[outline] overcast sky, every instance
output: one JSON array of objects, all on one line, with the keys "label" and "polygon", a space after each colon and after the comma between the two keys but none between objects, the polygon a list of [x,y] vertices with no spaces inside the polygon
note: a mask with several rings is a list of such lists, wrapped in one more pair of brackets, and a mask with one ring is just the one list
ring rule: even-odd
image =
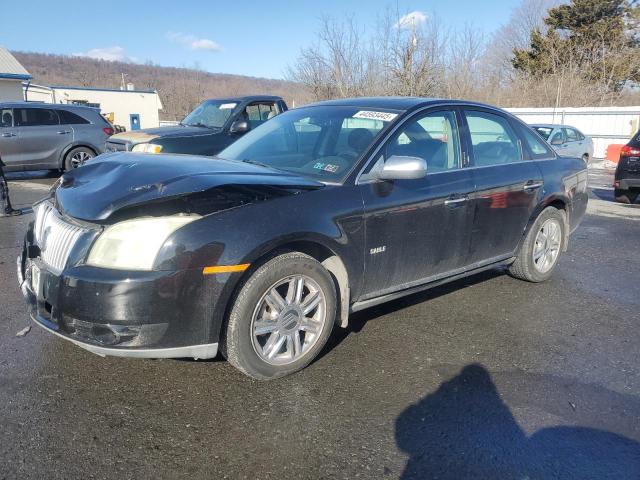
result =
[{"label": "overcast sky", "polygon": [[454,27],[466,22],[489,34],[508,20],[511,10],[520,0],[393,1],[385,0],[260,1],[248,0],[224,1],[160,0],[153,2],[106,2],[70,0],[54,3],[36,0],[4,2],[1,9],[0,45],[12,50],[78,55],[115,60],[142,62],[151,61],[160,65],[191,67],[197,65],[206,71],[282,78],[300,49],[313,43],[321,15],[326,14],[340,18],[353,14],[358,22],[372,30],[377,16],[388,6],[399,12],[400,16],[408,14],[418,23],[435,13],[447,26]]}]

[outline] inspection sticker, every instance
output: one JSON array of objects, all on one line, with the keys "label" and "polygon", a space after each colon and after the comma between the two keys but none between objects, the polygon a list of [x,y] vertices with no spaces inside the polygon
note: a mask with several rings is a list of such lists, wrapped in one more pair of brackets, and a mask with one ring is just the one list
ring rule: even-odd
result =
[{"label": "inspection sticker", "polygon": [[237,103],[225,103],[220,105],[219,109],[232,109],[236,107]]},{"label": "inspection sticker", "polygon": [[387,122],[391,121],[396,118],[398,114],[394,113],[383,112],[375,111],[360,111],[353,115],[353,118],[359,118],[377,120]]}]

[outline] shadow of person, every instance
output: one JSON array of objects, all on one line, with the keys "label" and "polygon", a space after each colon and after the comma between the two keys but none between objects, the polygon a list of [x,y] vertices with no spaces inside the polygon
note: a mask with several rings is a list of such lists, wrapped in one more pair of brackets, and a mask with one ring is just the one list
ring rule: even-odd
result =
[{"label": "shadow of person", "polygon": [[544,478],[575,479],[640,478],[640,444],[630,439],[608,432],[591,428],[569,427],[544,428],[530,437],[519,427],[509,409],[500,396],[487,370],[476,364],[467,366],[454,378],[442,384],[437,391],[403,411],[396,421],[396,441],[400,449],[409,454],[409,459],[401,479],[535,479]]}]

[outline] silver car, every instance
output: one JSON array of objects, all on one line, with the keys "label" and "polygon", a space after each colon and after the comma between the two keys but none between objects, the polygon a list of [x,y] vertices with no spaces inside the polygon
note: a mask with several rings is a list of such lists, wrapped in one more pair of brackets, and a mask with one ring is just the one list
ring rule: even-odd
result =
[{"label": "silver car", "polygon": [[592,139],[584,134],[574,127],[566,125],[552,124],[536,124],[530,126],[551,145],[554,150],[560,155],[572,157],[581,158],[587,163],[593,156],[594,147]]},{"label": "silver car", "polygon": [[106,139],[114,133],[113,127],[100,113],[98,109],[83,106],[60,104],[51,104],[24,102],[0,103],[0,159],[5,166],[5,171],[15,171],[53,169],[67,170],[78,167],[87,160],[103,152]]}]

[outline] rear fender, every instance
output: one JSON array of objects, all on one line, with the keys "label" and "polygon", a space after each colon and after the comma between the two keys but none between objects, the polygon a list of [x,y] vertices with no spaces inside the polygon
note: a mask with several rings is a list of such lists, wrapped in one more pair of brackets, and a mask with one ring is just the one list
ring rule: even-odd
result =
[{"label": "rear fender", "polygon": [[521,246],[536,220],[545,208],[552,206],[561,211],[563,218],[564,227],[566,234],[563,241],[562,250],[563,252],[567,250],[570,231],[570,201],[567,196],[556,194],[548,197],[538,204],[532,213],[528,221],[515,253],[519,252]]}]

